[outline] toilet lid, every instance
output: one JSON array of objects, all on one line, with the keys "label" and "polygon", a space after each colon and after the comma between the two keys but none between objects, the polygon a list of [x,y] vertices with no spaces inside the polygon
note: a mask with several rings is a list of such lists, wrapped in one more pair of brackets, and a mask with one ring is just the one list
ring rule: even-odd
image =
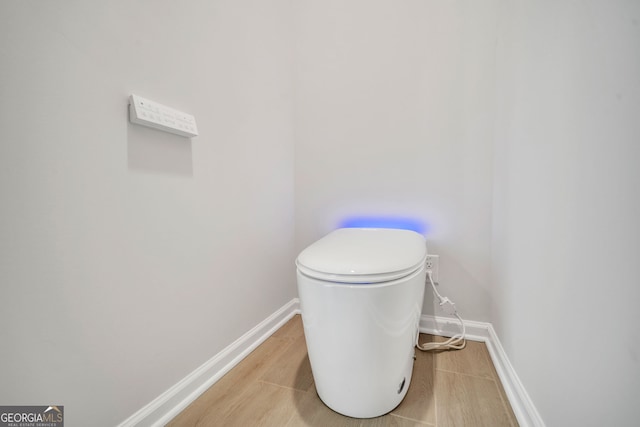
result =
[{"label": "toilet lid", "polygon": [[397,279],[412,273],[423,265],[427,252],[424,236],[412,231],[396,229],[370,228],[342,228],[334,231],[311,245],[301,252],[296,262],[298,269],[302,274],[325,281],[348,283],[377,283]]}]

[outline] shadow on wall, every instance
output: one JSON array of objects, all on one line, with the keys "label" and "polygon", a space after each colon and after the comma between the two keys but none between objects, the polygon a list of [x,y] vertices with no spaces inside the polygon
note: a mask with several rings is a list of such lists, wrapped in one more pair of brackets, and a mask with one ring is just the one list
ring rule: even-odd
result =
[{"label": "shadow on wall", "polygon": [[[485,317],[482,312],[477,311],[475,307],[492,307],[492,300],[487,283],[475,273],[469,269],[467,265],[451,253],[442,249],[435,249],[429,253],[440,253],[439,280],[436,285],[442,296],[447,297],[455,303],[458,313],[463,319],[487,322],[491,320]],[[454,318],[453,316],[444,312],[433,292],[431,285],[427,280],[425,284],[425,293],[423,303],[423,314],[440,317],[447,317]]]},{"label": "shadow on wall", "polygon": [[127,150],[128,166],[129,170],[185,176],[193,176],[192,143],[191,139],[139,125],[128,122],[127,137],[128,145]]}]

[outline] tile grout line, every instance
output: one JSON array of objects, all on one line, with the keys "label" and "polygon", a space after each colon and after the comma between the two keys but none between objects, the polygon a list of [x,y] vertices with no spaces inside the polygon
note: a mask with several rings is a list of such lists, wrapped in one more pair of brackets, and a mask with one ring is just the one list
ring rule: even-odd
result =
[{"label": "tile grout line", "polygon": [[258,379],[254,381],[257,383],[261,383],[269,385],[271,385],[284,389],[302,393],[306,393],[305,394],[309,392],[309,390],[301,390],[296,388],[283,385],[275,383],[261,379]]},{"label": "tile grout line", "polygon": [[480,379],[490,380],[491,381],[496,382],[496,380],[493,376],[487,377],[485,376],[477,375],[461,372],[446,369],[436,368],[435,369],[436,371],[445,372],[447,373],[458,374],[469,377]]},{"label": "tile grout line", "polygon": [[435,425],[430,423],[423,420],[420,420],[413,418],[399,415],[392,412],[388,412],[390,413],[384,415],[390,415],[395,417],[422,424],[432,427],[436,427]]}]

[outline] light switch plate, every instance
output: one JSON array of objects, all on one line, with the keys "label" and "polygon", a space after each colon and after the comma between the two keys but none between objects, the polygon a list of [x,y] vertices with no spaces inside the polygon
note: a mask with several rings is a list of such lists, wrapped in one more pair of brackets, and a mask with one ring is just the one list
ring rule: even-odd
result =
[{"label": "light switch plate", "polygon": [[136,95],[132,94],[130,97],[129,112],[129,118],[132,123],[138,124],[185,137],[191,137],[198,136],[198,132],[196,122],[194,116],[188,114]]}]

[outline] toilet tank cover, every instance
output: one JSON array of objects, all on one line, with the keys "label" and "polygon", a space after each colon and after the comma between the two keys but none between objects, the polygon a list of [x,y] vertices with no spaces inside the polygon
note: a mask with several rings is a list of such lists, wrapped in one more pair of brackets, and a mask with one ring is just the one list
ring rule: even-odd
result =
[{"label": "toilet tank cover", "polygon": [[423,264],[427,253],[426,243],[423,236],[413,231],[398,229],[370,228],[342,228],[334,231],[311,245],[301,252],[297,260],[298,269],[304,274],[324,280],[353,283],[378,282],[390,279],[394,279],[411,273]]}]

